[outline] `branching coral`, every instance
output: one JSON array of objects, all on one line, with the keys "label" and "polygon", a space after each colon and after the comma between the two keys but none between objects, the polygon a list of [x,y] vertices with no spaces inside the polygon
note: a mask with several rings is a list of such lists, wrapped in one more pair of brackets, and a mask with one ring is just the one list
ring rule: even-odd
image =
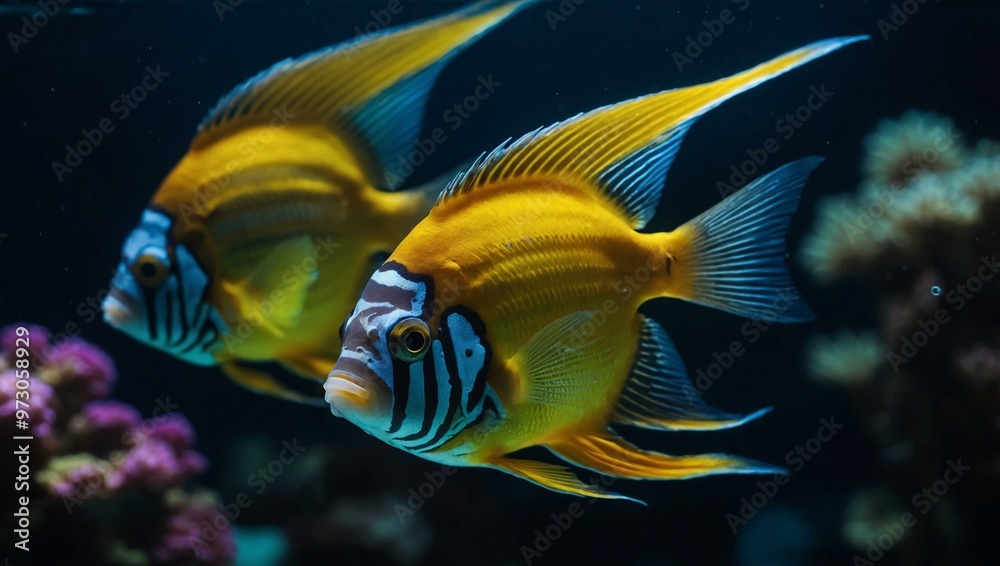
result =
[{"label": "branching coral", "polygon": [[[31,555],[42,563],[58,563],[64,537],[77,540],[72,552],[79,563],[220,564],[231,562],[236,552],[228,532],[208,543],[197,536],[195,545],[188,536],[199,529],[202,518],[216,513],[214,496],[193,496],[182,489],[189,479],[206,469],[206,458],[193,450],[194,432],[186,419],[175,412],[143,420],[139,412],[127,404],[106,400],[117,376],[113,362],[102,350],[80,339],[71,338],[57,344],[50,343],[48,331],[39,326],[21,324],[0,329],[0,416],[6,435],[29,435],[31,474],[21,495],[29,496],[32,521]],[[18,419],[28,423],[28,430],[13,429]]]},{"label": "branching coral", "polygon": [[[954,517],[990,516],[1000,501],[1000,329],[1000,242],[996,230],[1000,217],[1000,143],[981,141],[974,151],[966,149],[950,119],[912,111],[899,120],[883,122],[865,142],[864,179],[856,194],[830,196],[820,202],[816,227],[803,243],[801,262],[822,283],[849,277],[868,279],[878,299],[879,330],[858,336],[841,332],[836,339],[813,338],[807,351],[808,367],[815,378],[851,387],[851,400],[877,446],[897,497],[904,501],[941,478],[948,464],[960,459],[973,469],[952,492],[946,505],[961,509]],[[952,541],[955,528],[975,540],[988,541],[987,531],[978,532],[978,524],[955,524],[950,515],[948,520],[921,520],[915,524],[916,535],[902,538],[900,552],[920,563],[970,563],[969,557],[951,553],[956,546],[928,544],[917,551],[916,541]]]},{"label": "branching coral", "polygon": [[977,236],[982,227],[995,225],[1000,204],[1000,157],[993,142],[979,144],[980,150],[969,152],[961,143],[959,134],[949,120],[928,114],[910,112],[898,121],[885,122],[865,141],[869,152],[865,162],[866,178],[856,195],[836,195],[820,201],[815,229],[803,242],[801,260],[820,281],[826,282],[850,272],[904,260],[922,261],[922,255],[928,252],[947,255],[953,248],[962,246],[967,238]]},{"label": "branching coral", "polygon": [[844,385],[848,386],[865,383],[873,376],[884,359],[885,348],[878,340],[873,332],[854,333],[846,330],[841,330],[834,337],[816,336],[811,338],[807,344],[807,357],[810,363],[809,373],[815,379],[837,385]]},{"label": "branching coral", "polygon": [[959,143],[960,137],[951,119],[934,114],[911,110],[899,120],[886,120],[880,123],[875,131],[864,140],[866,155],[862,166],[866,177],[877,183],[888,185],[895,183],[903,184],[926,171],[945,172],[960,168],[965,158],[966,149]]}]

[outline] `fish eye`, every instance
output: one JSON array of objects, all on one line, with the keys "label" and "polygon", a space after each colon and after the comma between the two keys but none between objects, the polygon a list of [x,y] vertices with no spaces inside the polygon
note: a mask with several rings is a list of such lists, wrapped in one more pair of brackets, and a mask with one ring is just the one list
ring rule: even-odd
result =
[{"label": "fish eye", "polygon": [[161,284],[166,277],[167,273],[167,269],[162,260],[155,256],[147,253],[139,256],[132,266],[132,274],[141,285],[148,288],[156,287]]},{"label": "fish eye", "polygon": [[406,318],[401,320],[395,325],[390,333],[389,348],[393,356],[403,361],[410,362],[418,361],[423,358],[430,346],[430,334],[428,326],[421,320],[417,318]]}]

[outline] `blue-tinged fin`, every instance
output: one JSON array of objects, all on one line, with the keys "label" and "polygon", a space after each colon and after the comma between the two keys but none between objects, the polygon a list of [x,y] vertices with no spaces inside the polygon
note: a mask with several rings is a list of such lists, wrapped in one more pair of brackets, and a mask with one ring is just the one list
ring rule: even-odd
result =
[{"label": "blue-tinged fin", "polygon": [[221,99],[200,124],[192,148],[203,146],[241,127],[271,123],[276,114],[288,116],[292,123],[324,123],[341,136],[354,141],[353,145],[369,166],[369,177],[377,187],[396,188],[406,177],[397,166],[400,158],[410,151],[422,125],[424,107],[432,86],[446,63],[471,42],[527,5],[533,0],[503,1],[485,0],[443,16],[360,38],[280,62],[237,87]]},{"label": "blue-tinged fin", "polygon": [[710,83],[653,94],[597,109],[528,134],[513,142],[506,142],[490,153],[480,157],[469,171],[457,177],[439,197],[439,205],[478,187],[513,179],[538,179],[594,188],[607,197],[633,227],[642,229],[652,217],[656,209],[668,169],[687,130],[698,117],[733,96],[848,44],[867,39],[867,35],[826,40],[792,51],[744,72]]},{"label": "blue-tinged fin", "polygon": [[786,266],[785,237],[792,213],[797,209],[802,189],[810,173],[823,159],[819,157],[811,157],[790,163],[760,178],[668,235],[680,251],[675,272],[679,291],[672,296],[713,307],[748,318],[782,322],[804,322],[813,318],[812,312],[801,298]]},{"label": "blue-tinged fin", "polygon": [[611,422],[661,430],[716,430],[738,426],[755,419],[769,412],[770,408],[761,409],[748,415],[733,414],[712,407],[702,400],[701,395],[689,378],[682,360],[665,330],[656,321],[640,316],[640,338],[636,358],[631,372],[624,385]]}]

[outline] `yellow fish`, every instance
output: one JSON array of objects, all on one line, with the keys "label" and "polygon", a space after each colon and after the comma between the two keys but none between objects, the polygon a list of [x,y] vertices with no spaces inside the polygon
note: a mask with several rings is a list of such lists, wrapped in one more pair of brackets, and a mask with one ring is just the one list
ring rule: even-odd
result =
[{"label": "yellow fish", "polygon": [[616,434],[609,425],[630,425],[659,430],[712,430],[740,425],[767,411],[741,416],[710,407],[694,391],[682,361],[661,325],[637,313],[644,301],[671,296],[748,317],[775,312],[781,322],[798,322],[812,317],[800,300],[786,306],[795,289],[784,263],[784,235],[806,179],[820,159],[806,158],[775,170],[670,233],[638,234],[655,212],[666,173],[685,132],[699,116],[734,95],[863,37],[848,37],[814,43],[734,76],[706,84],[667,91],[608,106],[534,132],[481,158],[444,191],[426,219],[419,223],[371,278],[347,322],[341,354],[324,387],[332,410],[388,444],[446,465],[492,467],[559,492],[606,498],[626,498],[583,482],[567,467],[508,456],[526,447],[543,446],[567,462],[608,475],[636,479],[676,479],[723,473],[774,473],[778,468],[723,454],[675,456],[639,449]]},{"label": "yellow fish", "polygon": [[518,11],[528,2],[485,1],[437,18],[280,62],[226,94],[200,125],[187,153],[160,184],[138,226],[126,239],[115,278],[102,306],[105,321],[140,341],[197,365],[220,365],[228,376],[253,390],[304,402],[322,402],[283,386],[270,375],[240,363],[276,361],[298,375],[322,381],[334,364],[331,354],[340,346],[338,327],[353,305],[371,273],[425,214],[446,182],[431,183],[423,190],[392,192],[412,168],[405,166],[419,132],[427,95],[445,64],[465,46]]}]

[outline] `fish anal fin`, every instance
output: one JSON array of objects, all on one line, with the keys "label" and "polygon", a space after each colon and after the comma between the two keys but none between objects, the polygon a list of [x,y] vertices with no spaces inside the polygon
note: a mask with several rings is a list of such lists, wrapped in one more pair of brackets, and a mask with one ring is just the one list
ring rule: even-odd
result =
[{"label": "fish anal fin", "polygon": [[688,456],[674,456],[640,449],[609,431],[569,435],[562,439],[546,441],[546,446],[555,454],[566,461],[606,475],[628,479],[659,480],[685,479],[710,475],[749,473],[759,474],[786,473],[782,468],[723,454],[707,454]]},{"label": "fish anal fin", "polygon": [[324,381],[334,366],[337,360],[332,360],[307,354],[297,354],[290,356],[279,356],[279,362],[285,367],[291,371],[303,377]]},{"label": "fish anal fin", "polygon": [[321,407],[326,406],[322,396],[312,397],[288,388],[283,385],[272,376],[261,371],[232,363],[220,366],[226,376],[239,385],[251,391],[289,401]]},{"label": "fish anal fin", "polygon": [[639,346],[631,372],[624,385],[611,422],[661,430],[715,430],[738,426],[766,414],[771,409],[763,409],[748,415],[742,415],[726,412],[708,405],[689,378],[682,360],[668,335],[658,323],[639,314],[640,320]]},{"label": "fish anal fin", "polygon": [[518,459],[505,457],[491,459],[488,464],[493,467],[553,491],[585,497],[591,497],[605,499],[620,499],[632,501],[645,505],[642,501],[613,492],[606,491],[595,484],[587,484],[580,480],[573,471],[565,467],[531,460]]}]

